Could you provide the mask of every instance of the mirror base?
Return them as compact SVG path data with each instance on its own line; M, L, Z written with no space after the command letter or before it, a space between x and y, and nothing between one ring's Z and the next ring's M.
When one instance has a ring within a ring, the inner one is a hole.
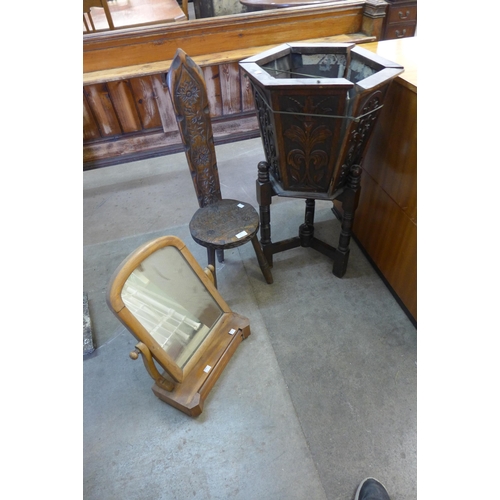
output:
M205 352L182 383L176 383L173 391L169 392L162 388L156 383L152 386L152 391L158 398L190 416L195 417L202 413L205 400L230 359L241 342L250 335L249 319L235 313L230 313L231 317L227 328L218 332ZM234 330L233 334L228 332Z

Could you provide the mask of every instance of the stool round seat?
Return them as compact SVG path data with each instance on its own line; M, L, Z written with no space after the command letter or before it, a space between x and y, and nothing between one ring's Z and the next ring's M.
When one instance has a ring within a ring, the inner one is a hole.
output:
M205 247L217 249L227 249L237 247L251 240L256 234L259 228L259 216L254 207L250 204L231 199L223 199L219 201L198 209L193 216L190 222L189 227L193 239L199 244Z

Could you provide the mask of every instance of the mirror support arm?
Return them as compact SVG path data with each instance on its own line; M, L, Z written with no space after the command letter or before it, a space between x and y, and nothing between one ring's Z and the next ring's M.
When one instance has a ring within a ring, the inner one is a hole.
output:
M130 353L130 357L134 360L138 358L139 353L141 353L144 365L147 371L156 383L159 386L166 391L171 392L174 388L174 383L161 375L157 369L149 349L144 343L140 342L136 345L136 349Z
M204 270L204 272L213 284L215 285L214 278L214 266L212 265L208 265Z

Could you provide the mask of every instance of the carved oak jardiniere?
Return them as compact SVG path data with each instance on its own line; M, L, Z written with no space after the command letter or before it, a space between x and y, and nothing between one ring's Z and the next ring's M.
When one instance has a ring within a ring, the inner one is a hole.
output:
M333 259L333 273L340 278L346 273L352 224L359 197L362 158L391 81L403 71L402 67L354 44L284 44L241 61L240 66L251 81L266 159L258 164L257 199L260 207L261 241L265 256L272 266L272 254L299 246L308 246L316 249ZM299 227L299 236L279 242L271 242L270 207L274 195L306 199L305 222ZM339 200L342 205L342 227L337 249L314 237L314 210L316 200Z

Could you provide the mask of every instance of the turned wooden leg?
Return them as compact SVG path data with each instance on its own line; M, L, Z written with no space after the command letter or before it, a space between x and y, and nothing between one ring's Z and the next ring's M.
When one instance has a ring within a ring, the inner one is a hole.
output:
M311 243L314 236L314 225L315 203L315 199L306 199L306 204L304 224L299 227L299 235L301 242L301 246L307 247L311 246Z
M360 184L361 168L357 165L353 165L350 170L348 181L348 186L342 195L342 204L343 212L339 242L333 258L333 274L338 277L343 277L346 271L350 252L349 246L352 233L352 227L356 208L358 204L360 192Z
M273 266L273 258L271 250L272 243L271 238L270 213L270 206L272 202L272 194L273 192L269 177L269 166L267 162L263 161L258 163L258 178L256 182L256 191L257 201L259 205L260 225L260 242L265 256L268 262L269 266Z
M265 256L258 240L257 235L255 235L251 240L253 246L257 257L260 268L265 279L268 284L273 284L273 279L270 267L266 257Z

